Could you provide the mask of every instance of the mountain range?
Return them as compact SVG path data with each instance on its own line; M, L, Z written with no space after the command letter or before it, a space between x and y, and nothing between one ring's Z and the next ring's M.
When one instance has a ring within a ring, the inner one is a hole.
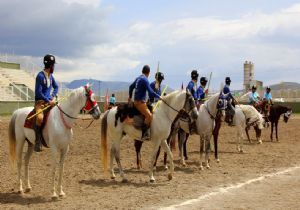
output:
M100 95L105 95L108 89L110 93L117 92L127 92L129 87L131 83L122 81L103 81L91 79L81 79L79 80L75 80L71 82L64 82L62 83L63 87L70 89L75 89L81 86L83 86L89 83L93 85L93 90L96 94L97 95L102 94ZM300 88L300 83L292 82L280 82L282 83L271 85L270 84L270 88L273 90L288 89L295 90L299 90ZM167 92L171 92L172 90L173 89L169 88L168 87Z

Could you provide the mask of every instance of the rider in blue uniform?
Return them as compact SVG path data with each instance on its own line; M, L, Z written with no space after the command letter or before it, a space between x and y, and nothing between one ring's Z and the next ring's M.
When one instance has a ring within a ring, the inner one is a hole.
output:
M271 89L268 85L266 88L266 92L264 94L263 100L269 101L267 102L272 105L273 104L272 99Z
M252 105L256 107L259 105L260 101L260 97L258 93L256 92L256 88L257 89L255 85L253 85L251 90L252 90L249 96L249 104Z
M44 70L39 72L36 77L35 90L35 104L34 108L36 113L38 113L36 116L36 123L34 131L35 129L36 138L34 150L37 152L41 152L41 144L42 130L41 128L44 116L43 110L46 106L50 105L51 106L55 106L56 104L56 98L58 91L58 86L53 76L54 69L55 63L55 58L52 54L48 54L44 56L44 60L43 61L45 66Z
M198 74L197 70L193 70L191 73L191 81L188 83L187 88L189 90L193 97L196 103L197 103L198 99L197 92L197 83L199 74Z
M227 100L227 113L229 116L227 120L229 125L232 126L234 125L234 121L233 121L235 113L235 109L234 108L235 104L235 100L230 90L230 87L231 81L230 77L226 77L225 80L225 84L223 90L223 94L226 98Z
M155 74L155 78L156 80L151 83L150 86L154 91L155 93L156 91L157 95L161 96L161 84L163 79L164 81L164 74L162 72L158 72ZM150 93L149 94L149 101L150 103L154 103L158 101L159 99L160 98L155 95Z
M197 90L198 105L199 103L200 105L204 103L204 100L206 96L207 98L208 90L209 89L205 89L207 82L208 81L206 77L201 77L200 80L200 85L198 89Z
M146 92L149 92L147 93L153 95L156 97L160 98L160 96L155 92L153 90L150 86L148 79L148 78L150 74L150 67L147 65L145 65L142 70L142 75L136 78L134 82L130 85L129 90L129 96L128 100L130 104L132 97L134 88L135 90L134 101L134 105L139 112L144 115L145 119L144 123L145 123L142 129L143 133L142 140L149 140L150 138L150 126L152 119L152 114L148 108L146 102Z

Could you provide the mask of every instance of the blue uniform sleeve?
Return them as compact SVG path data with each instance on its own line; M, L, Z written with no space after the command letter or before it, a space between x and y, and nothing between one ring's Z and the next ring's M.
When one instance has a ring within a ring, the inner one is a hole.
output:
M147 90L149 94L149 96L152 95L155 97L160 98L160 96L151 88L149 83L148 80L144 80L146 87Z
M205 97L205 93L201 87L200 86L197 90L197 93L198 99L204 99Z
M51 74L52 80L52 88L53 86L52 98L56 97L56 96L58 92L58 86L53 76Z
M42 99L43 100L47 102L49 102L49 100L42 92L42 86L43 78L39 73L36 78L36 82L35 89L36 98Z
M137 79L135 79L135 80L129 87L129 97L132 98L133 91L136 85L136 83Z
M197 92L196 91L198 90L195 91L193 87L194 87L194 85L193 81L190 81L188 84L187 88L190 92L196 101L198 97L197 96Z

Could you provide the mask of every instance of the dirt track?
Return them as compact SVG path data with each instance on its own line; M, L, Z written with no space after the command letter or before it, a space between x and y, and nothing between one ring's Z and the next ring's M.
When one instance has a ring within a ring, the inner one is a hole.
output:
M50 169L51 155L47 150L38 155L34 154L31 160L30 169L32 193L21 195L17 194L17 180L16 170L11 169L8 163L8 147L7 130L9 117L0 117L0 172L0 209L19 209L24 208L47 209L124 209L157 208L176 204L188 199L196 198L213 190L218 187L224 187L258 177L262 174L272 173L296 165L300 165L300 131L299 127L300 117L293 115L287 124L280 120L279 127L280 143L272 143L269 139L270 129L263 131L263 145L254 144L244 143L245 154L237 154L235 147L235 128L224 126L220 130L220 163L215 163L212 155L211 169L202 171L198 170L199 150L199 143L198 136L192 136L189 140L188 148L189 154L188 166L184 168L179 165L177 150L175 154L175 176L172 181L168 181L160 161L156 174L156 184L149 183L148 173L148 160L151 143L145 144L142 151L144 169L139 171L135 167L135 153L133 141L125 140L121 147L121 159L130 183L121 183L118 174L116 181L110 180L109 175L104 174L100 164L99 133L100 127L99 120L86 130L82 130L78 126L85 126L89 123L78 121L78 125L74 129L74 138L71 143L70 150L66 160L63 185L67 197L55 202L51 201ZM300 202L296 200L292 203L286 202L285 209L295 208ZM240 205L235 203L234 208L247 209L244 205L245 199L240 199ZM283 185L280 193L284 194L289 192L290 185ZM259 202L271 203L267 197ZM299 185L293 191L300 192ZM274 203L273 209L281 209ZM253 129L249 134L254 138ZM260 197L265 196L262 190Z

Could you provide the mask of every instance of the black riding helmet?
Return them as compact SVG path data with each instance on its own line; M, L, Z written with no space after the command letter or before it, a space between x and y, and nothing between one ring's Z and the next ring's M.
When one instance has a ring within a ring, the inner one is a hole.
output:
M191 75L192 80L198 80L198 78L199 74L198 74L197 70L192 70Z
M164 81L164 74L161 72L157 72L155 75L155 79L161 82L163 79Z
M268 85L266 88L266 90L271 91L271 89Z
M257 88L254 84L252 87L252 90L256 90Z
M206 85L208 81L206 77L201 77L200 80L200 84L204 86Z
M45 67L46 68L50 68L50 66L56 63L55 60L55 56L50 54L48 54L44 56L44 60L43 60Z
M225 79L225 83L229 85L230 85L231 81L230 77L226 77Z

